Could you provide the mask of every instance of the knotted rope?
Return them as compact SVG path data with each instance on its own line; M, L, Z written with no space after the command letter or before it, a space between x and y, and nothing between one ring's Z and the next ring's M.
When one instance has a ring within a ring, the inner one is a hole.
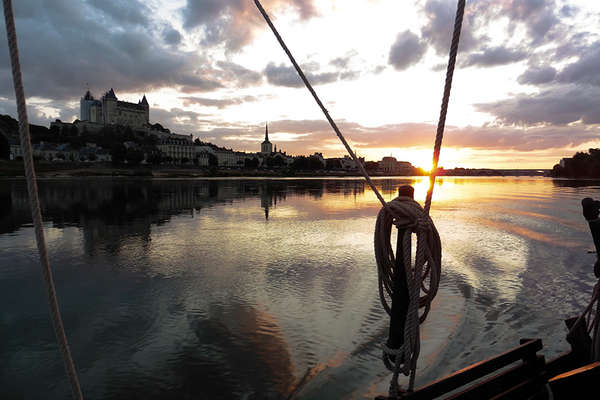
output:
M11 0L3 0L5 20L12 70L19 120L19 126L20 142L23 149L23 156L27 186L36 239L44 280L46 284L48 301L55 334L63 358L65 369L71 384L73 398L81 400L83 397L78 380L76 371L67 340L59 308L45 241L41 214L40 210L36 178L33 162L29 128L24 91L19 60L17 39Z
M419 324L423 323L430 309L431 303L437 292L441 270L441 245L438 233L429 215L448 108L465 6L466 0L458 0L453 35L450 49L444 90L437 129L429 187L423 208L412 199L399 197L388 204L388 208L393 208L395 212L401 212L401 216L408 217L411 222L402 239L404 260L409 299L408 311L406 317L403 344L397 349L391 349L385 343L382 347L384 363L393 373L389 391L390 398L398 398L398 387L397 380L400 372L410 376L408 390L412 391L414 387L416 365L420 350ZM391 309L387 303L386 294L391 297L394 290L393 286L395 269L395 262L390 242L392 218L383 208L378 215L375 233L375 250L378 267L380 300L387 312L391 315ZM412 266L410 247L412 232L417 233L417 249L415 263ZM424 307L424 313L419 317L418 309ZM401 208L397 205L392 207L392 203L406 204ZM395 356L395 363L390 363L390 356ZM429 288L424 284L429 277ZM398 227L403 225L397 222ZM422 297L421 290L425 293Z
M374 245L378 274L380 299L385 310L391 316L391 306L386 298L391 298L394 290L395 274L405 272L408 289L409 301L405 324L403 344L395 350L383 344L383 359L385 364L393 373L390 389L390 397L397 397L397 379L400 373L411 376L409 390L414 388L414 373L420 350L419 325L425 320L438 289L441 272L441 241L434 224L421 205L409 197L398 197L387 204L394 214L391 214L383 207L378 214L375 228ZM391 232L393 224L405 232L402 238L404 271L397 271L395 256L390 242ZM414 265L412 261L411 248L412 233L416 233L417 245ZM425 309L419 317L419 308ZM394 363L391 362L390 356L394 356Z
M414 267L407 268L411 265L409 251L406 266L410 302L405 333L405 337L409 338L400 349L389 349L384 345L390 355L396 353L405 355L404 362L395 362L393 379L390 385L390 396L397 396L397 378L399 372L409 370L411 375L409 389L413 388L419 348L419 322L423 322L429 310L431 301L436 294L439 281L439 270L441 262L441 245L437 258L432 250L436 248L435 239L439 242L439 236L428 214L430 209L447 113L465 6L465 0L458 0L457 9L442 102L435 143L430 181L424 208L419 207L421 215L410 222L421 228L416 230L411 229L407 232L414 232L424 238L423 227L430 227L424 231L436 232L430 245L425 239L418 240L417 259ZM380 218L396 220L396 224L407 215L396 213L407 211L398 206L391 207L392 202L405 203L406 199L399 198L387 203L376 187L326 109L275 27L259 0L254 0L255 4L304 83L333 129L382 205L377 224L375 236L376 257L387 262L378 263L379 288L382 305L389 314L390 310L384 295L384 289L389 296L393 291L393 268L384 267L393 257L390 244L391 222L388 229L379 235L377 226L387 226L388 222L380 224ZM423 298L425 311L420 319L418 315L418 309L421 301L420 292L422 286L426 294ZM410 245L411 235L407 233L402 240L405 246ZM430 281L429 289L424 286L423 280L429 277ZM427 265L424 273L422 269ZM425 252L426 247L430 252ZM413 203L419 205L410 198Z

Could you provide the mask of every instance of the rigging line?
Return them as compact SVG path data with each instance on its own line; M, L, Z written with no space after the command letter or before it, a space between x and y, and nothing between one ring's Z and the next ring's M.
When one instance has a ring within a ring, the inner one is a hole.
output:
M425 202L424 210L426 214L429 214L435 182L441 148L450 96L454 71L460 36L461 32L466 0L458 0L457 9L452 40L449 55L449 59L442 102L438 124L436 138L434 147L432 169L430 175L430 183Z
M289 58L303 82L321 109L329 123L355 163L371 188L383 206L391 215L395 215L374 184L363 165L359 161L353 150L351 148L324 106L308 80L273 24L270 18L262 6L259 0L254 0L254 2L257 7L274 34L279 43Z
M19 121L20 142L23 149L23 157L28 191L37 244L43 275L46 285L49 306L55 334L63 358L65 369L71 384L72 395L74 399L82 400L83 398L75 367L67 340L56 295L56 291L49 262L43 229L35 172L33 162L29 128L24 91L21 73L15 24L11 0L3 0L6 29L17 105Z

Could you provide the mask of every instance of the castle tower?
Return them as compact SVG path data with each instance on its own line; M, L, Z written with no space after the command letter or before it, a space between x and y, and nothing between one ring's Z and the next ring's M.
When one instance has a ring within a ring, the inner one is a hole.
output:
M94 103L94 99L89 90L87 90L85 94L80 100L80 118L78 118L82 121L91 121L90 112L91 107Z
M272 144L269 140L268 137L268 124L266 124L265 131L265 140L262 142L261 147L261 153L266 154L266 155L271 154L273 149Z
M115 123L116 119L117 98L114 92L113 88L111 88L110 91L106 92L102 99L102 106L104 119L104 123L111 124Z

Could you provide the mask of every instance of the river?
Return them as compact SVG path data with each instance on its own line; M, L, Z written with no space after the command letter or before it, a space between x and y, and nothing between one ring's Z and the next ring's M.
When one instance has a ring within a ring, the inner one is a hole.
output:
M388 319L379 302L373 248L373 230L380 203L361 179L112 180L108 179L41 180L39 186L46 236L64 322L86 399L142 398L147 399L352 399L371 398L386 391L390 375L381 362L380 344L386 340ZM443 270L440 288L422 332L422 347L417 386L518 345L519 338L542 338L547 359L567 350L563 319L576 315L588 302L593 285L593 243L579 203L583 197L600 197L600 183L540 178L455 178L438 179L431 212L443 243ZM0 183L0 395L4 399L30 398L67 399L70 393L50 321L24 181L3 179ZM375 179L386 200L393 199L399 185L413 184L417 201L424 201L427 178L403 179Z

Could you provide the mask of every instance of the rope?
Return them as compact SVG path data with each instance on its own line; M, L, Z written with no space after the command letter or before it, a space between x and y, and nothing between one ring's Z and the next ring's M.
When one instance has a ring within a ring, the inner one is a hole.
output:
M375 254L378 270L380 299L385 310L391 317L391 307L386 297L391 298L394 289L393 284L396 271L395 257L390 243L391 231L394 220L394 215L400 216L403 222L399 227L406 230L402 238L403 252L403 262L410 300L407 313L404 334L404 343L397 349L393 349L383 344L383 357L385 365L394 373L390 386L390 397L397 397L397 379L400 373L411 376L409 390L414 388L414 373L420 349L419 326L425 319L431 307L431 303L437 292L441 273L441 240L433 222L419 203L408 197L398 197L387 204L393 211L392 215L382 207L377 218L374 239ZM411 254L411 234L416 233L417 241L417 247L415 261L413 266ZM395 364L391 363L390 359L391 355L395 356ZM424 308L423 314L419 316L419 308ZM430 284L425 286L428 279Z
M293 65L301 79L315 100L333 129L382 205L377 221L375 233L375 250L378 267L380 298L383 306L389 314L391 310L384 295L392 296L393 284L394 258L390 243L391 227L393 223L400 226L400 221L407 215L412 222L410 228L402 239L404 250L404 262L407 278L410 302L406 319L404 344L398 349L390 349L384 344L384 363L394 372L390 388L390 397L397 397L397 380L399 373L410 374L409 390L414 387L416 364L420 349L419 326L425 319L438 288L441 262L441 247L438 234L429 216L443 136L464 13L465 0L458 0L454 29L450 50L447 72L435 143L430 181L424 208L411 199L399 197L389 203L385 201L326 109L262 6L259 0L254 0L255 4ZM411 232L417 233L417 255L414 266L411 266L411 255L410 250ZM389 363L389 355L399 355L394 366ZM425 307L423 315L419 318L418 311L419 307ZM424 283L429 276L429 289ZM425 292L425 296L420 296L421 289ZM434 236L428 238L427 232Z
M20 141L23 148L23 157L30 205L44 281L46 285L49 307L54 330L63 359L66 371L71 384L73 399L83 399L75 368L64 329L57 300L56 292L50 267L44 235L37 188L35 172L33 162L29 128L24 91L19 60L17 39L11 0L3 0L5 20L12 70L19 120L19 127Z
M465 6L465 0L458 0L457 9L452 40L450 50L449 59L442 102L438 124L436 138L434 147L432 169L430 175L430 183L426 198L424 209L427 214L429 214L435 182L444 131L454 71L460 36L461 32Z
M592 343L590 355L590 362L600 361L600 280L598 280L593 290L592 297L588 305L572 326L567 336L571 335L573 331L577 328L582 319L585 320L587 332L591 334L592 339Z
M279 43L292 63L298 74L324 114L330 125L361 172L361 173L381 203L384 208L388 208L387 203L374 184L363 165L359 161L357 157L338 128L335 122L331 117L298 64L272 22L270 18L262 6L259 0L254 0L255 4L274 34ZM391 211L389 207L387 211Z

